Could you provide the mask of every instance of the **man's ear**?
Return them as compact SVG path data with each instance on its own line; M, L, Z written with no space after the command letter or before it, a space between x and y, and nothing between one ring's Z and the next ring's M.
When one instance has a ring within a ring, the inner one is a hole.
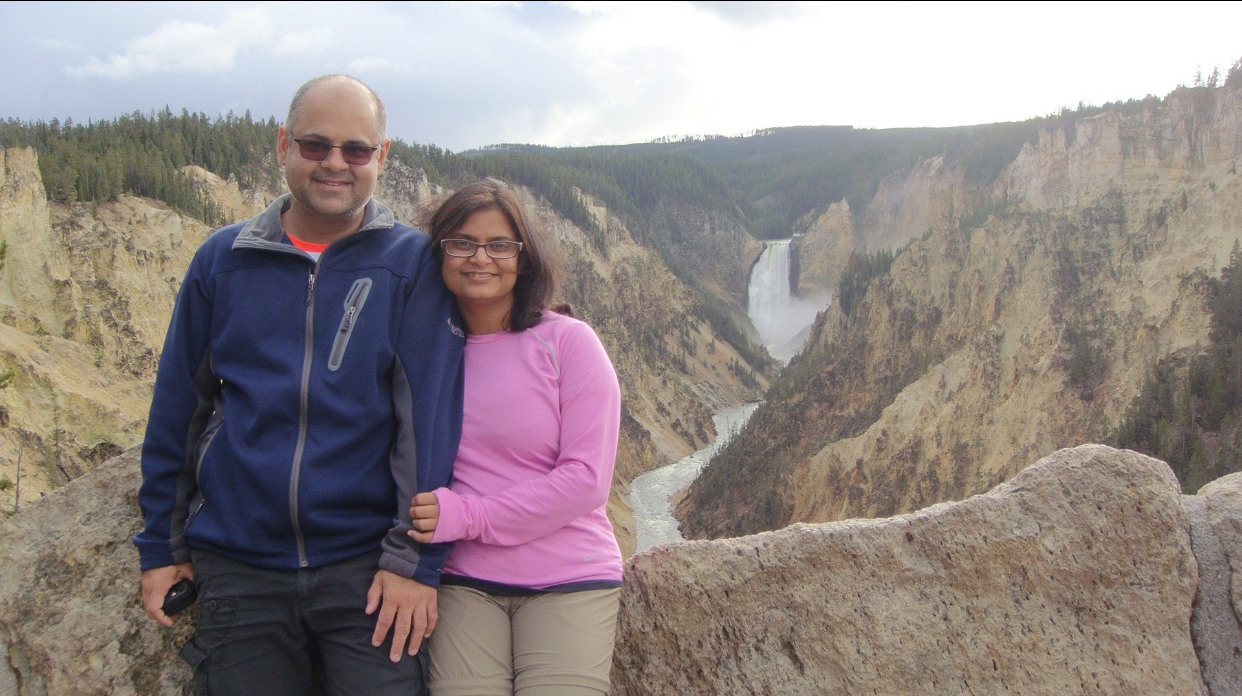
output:
M278 162L281 167L285 166L290 143L290 136L284 125L278 127L277 140L277 150Z
M385 139L377 152L377 166L378 164L377 175L382 174L387 159L387 155L391 144L391 139Z

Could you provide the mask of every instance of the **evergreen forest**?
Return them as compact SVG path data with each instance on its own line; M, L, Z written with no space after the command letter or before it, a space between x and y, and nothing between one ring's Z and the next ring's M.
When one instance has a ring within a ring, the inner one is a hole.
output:
M737 137L712 136L666 139L630 145L556 148L530 145L497 145L462 153L394 138L390 156L408 166L424 169L430 182L451 188L481 176L496 176L534 189L562 214L599 239L594 221L573 190L589 193L626 218L643 242L661 251L665 245L648 220L661 203L719 212L738 222L758 239L786 238L805 229L814 215L836 201L847 200L855 215L864 212L882 178L935 156L960 165L970 181L990 180L1015 158L1023 144L1036 140L1041 125L1071 126L1075 120L1110 109L1137 110L1156 97L1096 107L1083 106L1044 118L967 127L871 130L831 126L772 128ZM178 114L168 108L86 123L54 119L49 122L0 121L0 148L35 147L49 200L64 202L103 201L124 193L153 198L212 226L224 223L221 212L182 168L192 163L244 187L280 185L280 174L274 156L277 121L230 113L213 118L183 110Z
M72 120L26 123L11 119L0 122L0 148L34 147L38 154L40 171L49 200L68 203L110 200L123 193L161 200L174 209L214 226L230 222L198 182L180 170L193 163L226 179L234 177L243 188L275 183L279 174L269 153L273 150L277 125L273 119L254 121L249 112L239 118L231 113L211 120L204 113L192 114L185 110L175 116L167 106L163 111L144 115L139 111L113 119L76 125Z

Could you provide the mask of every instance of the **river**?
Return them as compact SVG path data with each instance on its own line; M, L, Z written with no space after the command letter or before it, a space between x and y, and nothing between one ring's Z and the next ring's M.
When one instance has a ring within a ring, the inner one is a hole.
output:
M673 463L648 472L631 481L630 499L637 526L636 552L642 552L658 544L682 540L678 521L672 516L669 500L693 480L716 452L738 432L758 406L758 402L727 408L712 416L718 437L712 444Z

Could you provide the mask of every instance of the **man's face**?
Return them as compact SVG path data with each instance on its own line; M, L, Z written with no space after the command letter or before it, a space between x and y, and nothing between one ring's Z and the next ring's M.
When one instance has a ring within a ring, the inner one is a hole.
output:
M343 223L353 221L361 214L375 187L378 176L383 168L389 146L388 141L381 141L374 104L368 93L358 85L346 82L332 82L314 88L304 96L294 123L281 127L278 133L278 160L285 170L287 182L296 204L309 216L337 219ZM341 148L332 148L323 161L316 162L304 157L295 139L316 141L332 145L380 146L367 164L351 165L344 160Z

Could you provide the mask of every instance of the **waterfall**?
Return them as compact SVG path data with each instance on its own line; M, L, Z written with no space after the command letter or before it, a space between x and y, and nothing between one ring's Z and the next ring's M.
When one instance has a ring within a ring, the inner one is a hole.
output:
M766 340L777 328L773 319L787 306L791 303L790 276L790 255L791 245L788 239L765 244L765 249L753 268L748 290L749 312L754 324Z
M773 357L786 363L800 350L806 339L808 330L817 313L828 306L830 298L809 299L792 297L790 268L791 240L765 241L765 249L751 271L748 293L748 313L753 325Z

